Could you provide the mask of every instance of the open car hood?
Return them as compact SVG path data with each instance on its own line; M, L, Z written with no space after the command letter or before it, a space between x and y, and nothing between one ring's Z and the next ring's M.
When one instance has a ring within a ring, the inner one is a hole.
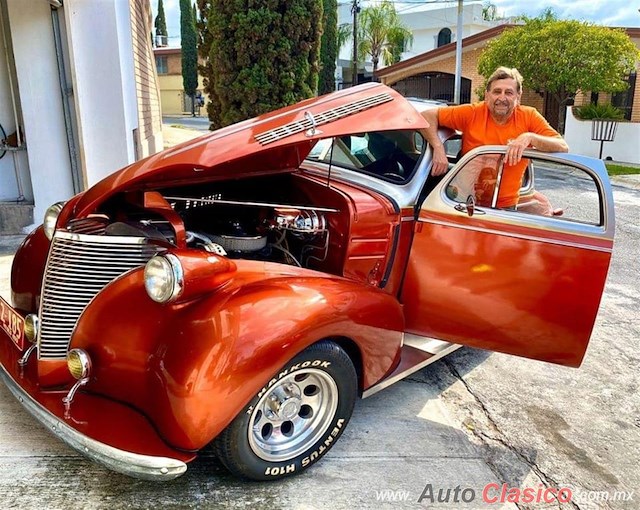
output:
M429 124L398 92L382 84L370 83L318 97L226 127L141 160L112 174L87 190L76 204L74 215L83 216L90 213L108 197L120 191L163 187L180 183L196 183L226 177L245 176L296 170L319 139L366 131L427 128Z

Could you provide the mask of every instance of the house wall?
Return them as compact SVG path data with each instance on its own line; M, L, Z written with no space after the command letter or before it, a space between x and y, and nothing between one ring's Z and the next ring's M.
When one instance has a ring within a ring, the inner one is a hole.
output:
M452 4L448 7L424 10L424 6L418 6L414 8L400 13L400 20L413 31L414 43L403 55L403 60L437 48L438 35L442 29L447 28L452 32L451 42L455 42L458 38L457 29L457 22L458 16L456 4ZM482 15L483 6L479 3L464 5L462 21L462 38L481 32L496 25L498 23L483 20Z
M619 122L614 142L603 142L602 147L602 159L609 158L621 162L640 164L640 151L638 151L637 143L629 143L640 140L640 122ZM567 107L565 139L569 147L569 152L599 158L601 142L591 140L592 121L588 120L579 120L573 114L572 107Z
M16 126L12 96L12 83L17 94L15 71L10 71L11 59L10 54L0 49L0 123L5 133L0 132L0 138L4 138L4 133L8 136L16 132ZM24 180L29 178L27 152L23 151L13 153L6 151L0 160L0 200L5 201L17 199L19 195L19 191L16 178L16 167L20 172L19 179ZM11 34L4 31L4 25L0 22L0 41L4 42L6 37L7 45L11 44ZM7 20L7 14L0 1L0 19ZM34 198L30 185L27 190L29 198ZM19 98L15 97L16 103L19 108ZM1 156L4 151L0 151Z
M14 82L16 107L28 149L16 156L26 201L35 203L34 219L39 222L48 206L55 202L66 200L79 190L84 189L139 158L162 148L159 96L152 53L148 40L151 20L149 0L123 0L105 1L65 0L62 7L54 10L46 0L0 0L0 10L6 29L7 49L0 48L0 120L8 135L16 130L9 82ZM14 161L9 152L0 162L0 199L15 199L19 193L14 172ZM61 51L57 52L54 27L60 22ZM72 176L72 161L78 164L76 187ZM60 78L58 56L64 60L66 69ZM72 159L69 139L73 140L77 156ZM69 122L65 122L64 104L69 106ZM7 66L7 60L15 63L15 74Z
M35 202L34 217L39 222L47 207L55 202L68 199L73 193L70 159L66 136L60 86L58 75L50 6L47 2L25 2L21 0L6 0L7 12L11 28L11 40L15 59L17 83L24 133L27 145L26 158L28 165L21 166L25 196Z
M183 85L181 55L181 50L178 48L170 49L155 49L155 56L163 56L167 58L167 74L158 74L158 80L160 92L162 115L181 115L185 113L191 113L190 109L185 110L184 105L184 99L185 95ZM203 77L198 74L198 89L204 97L205 103L209 101L208 96L204 91ZM206 114L206 110L203 107L200 111L201 114Z
M132 32L133 53L136 89L138 121L138 127L136 143L136 151L138 160L163 149L161 109L160 108L160 93L158 84L152 45L149 36L152 30L152 21L149 0L130 0L130 13Z
M88 2L81 0L67 0L64 4L67 35L73 70L72 74L79 131L78 135L81 149L81 161L86 185L91 186L114 171L131 163L136 160L135 140L138 127L138 116L131 27L128 2ZM99 19L99 27L95 25Z

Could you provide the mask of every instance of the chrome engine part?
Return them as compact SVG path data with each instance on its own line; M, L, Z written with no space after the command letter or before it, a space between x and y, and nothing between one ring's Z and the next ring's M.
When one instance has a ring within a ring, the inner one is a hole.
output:
M290 208L275 208L274 228L291 231L295 236L314 236L317 234L323 233L327 230L325 217L314 210Z

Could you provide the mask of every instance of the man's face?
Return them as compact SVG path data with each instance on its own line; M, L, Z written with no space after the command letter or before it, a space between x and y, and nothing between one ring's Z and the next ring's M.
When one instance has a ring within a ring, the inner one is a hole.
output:
M491 88L485 93L485 100L492 116L497 122L504 122L512 115L514 108L518 105L521 95L517 91L517 81L511 78L502 79L496 80L491 84Z

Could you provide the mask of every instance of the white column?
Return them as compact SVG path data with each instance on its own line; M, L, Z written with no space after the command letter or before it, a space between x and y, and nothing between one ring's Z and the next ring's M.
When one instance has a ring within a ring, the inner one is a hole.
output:
M66 0L64 4L66 28L70 54L83 170L88 184L92 185L117 170L135 161L134 131L138 126L129 5L128 0L99 1L77 0Z

